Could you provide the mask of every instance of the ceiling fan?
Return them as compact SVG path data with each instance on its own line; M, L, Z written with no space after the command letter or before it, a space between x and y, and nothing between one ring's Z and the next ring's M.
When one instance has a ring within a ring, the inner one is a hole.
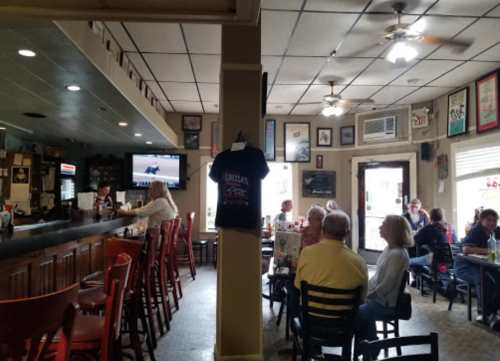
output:
M339 116L343 114L343 110L340 105L347 104L374 103L373 99L355 99L343 100L341 94L335 94L333 89L337 82L335 81L330 81L329 83L331 87L331 93L324 96L323 99L323 107L322 114L326 116L334 115Z
M471 40L463 40L447 39L442 37L425 35L423 32L425 26L423 20L413 24L403 23L401 21L402 14L406 8L407 4L403 2L392 4L392 10L398 15L398 23L390 26L385 29L385 33L379 36L385 40L373 46L383 45L389 42L393 43L390 47L386 60L395 63L398 59L402 58L408 61L416 57L418 53L416 49L411 46L412 43L433 44L444 45L454 47L453 54L461 54L474 42Z

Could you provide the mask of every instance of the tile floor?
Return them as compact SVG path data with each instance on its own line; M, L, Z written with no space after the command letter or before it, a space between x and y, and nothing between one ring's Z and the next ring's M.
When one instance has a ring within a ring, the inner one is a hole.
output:
M182 269L182 281L184 296L180 303L180 311L174 311L171 332L158 339L158 347L156 351L156 360L161 361L212 361L215 341L216 291L216 272L210 265L197 268L198 274L197 279L193 282L186 269ZM439 295L436 304L432 304L432 296L421 297L416 290L407 288L413 298L413 315L411 321L401 321L401 335L427 334L432 331L438 332L439 338L440 361L460 361L464 360L485 361L500 360L500 336L486 330L479 324L468 322L466 318L466 306L458 301L454 304L452 312L447 311L448 301L443 297ZM273 308L269 308L269 302L263 299L264 355L266 361L278 361L291 360L291 355L278 355L279 350L291 347L291 341L286 341L284 321L281 326L276 326L276 320L279 309L279 303L275 303ZM267 287L264 279L263 286L267 292ZM407 352L415 352L415 348Z

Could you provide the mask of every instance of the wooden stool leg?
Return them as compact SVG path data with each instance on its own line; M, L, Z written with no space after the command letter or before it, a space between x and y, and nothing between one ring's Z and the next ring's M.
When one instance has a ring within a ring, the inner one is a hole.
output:
M138 327L138 315L134 306L130 307L127 303L125 306L125 313L127 316L130 327L130 338L131 346L135 353L135 359L138 361L142 361L144 360L142 352Z
M176 282L173 267L172 262L165 260L166 266L166 270L168 281L170 284L172 289L172 293L174 300L174 304L176 308L176 310L179 310L178 295L177 296ZM167 291L168 289L168 283L167 285Z
M170 301L168 293L168 286L166 276L166 271L164 268L163 271L159 272L160 273L158 278L159 278L160 293L164 314L164 318L165 316L167 330L170 330L170 325L169 321L173 320L172 319L172 313L170 305Z
M144 306L142 302L142 295L139 299L138 311L141 321L144 334L145 332L146 338L146 342L150 359L150 361L156 361L155 358L153 344L152 339L153 341L153 336L151 335L150 330L147 323L146 316L144 310Z
M145 293L147 313L149 324L150 334L153 347L156 348L157 346L156 335L154 322L154 315L151 298L151 283L148 279L145 282ZM161 323L160 326L161 328Z
M180 277L179 272L178 266L177 259L176 257L173 257L174 264L173 265L175 273L176 282L178 287L179 293L179 298L182 298L183 296L181 285Z
M155 307L159 330L162 336L165 332L163 328L163 324L161 318L160 306L158 300L158 296L157 292L156 283L157 279L155 271L153 267L152 273L152 277L150 282L152 283L151 289L152 293L152 298L154 303L154 307ZM168 317L166 317L165 322L167 326L167 331L169 326L168 323ZM164 313L166 313L166 309L164 309ZM165 305L162 301L162 305L165 306Z

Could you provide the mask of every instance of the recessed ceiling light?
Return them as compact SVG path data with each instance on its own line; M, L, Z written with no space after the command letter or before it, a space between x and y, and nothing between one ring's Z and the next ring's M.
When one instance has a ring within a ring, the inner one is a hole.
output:
M143 135L140 133L135 133L134 136L139 137Z
M6 130L6 128L4 127L0 127L0 130Z
M146 144L153 144L153 142L149 141L147 141ZM1 129L1 128L0 127L0 129Z
M66 88L71 91L79 91L80 89L81 88L75 85L69 85L71 86L67 86Z
M22 49L24 50L19 50L18 53L23 56L28 57L33 57L37 54L36 53L30 50L28 50Z
M118 125L123 127L128 126L128 123L124 122L119 122Z
M28 112L22 114L24 115L31 118L46 118L46 116L42 114L38 113Z

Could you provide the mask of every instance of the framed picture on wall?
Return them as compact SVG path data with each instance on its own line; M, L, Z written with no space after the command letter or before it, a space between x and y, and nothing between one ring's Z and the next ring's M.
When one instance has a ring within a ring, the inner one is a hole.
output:
M311 162L310 132L310 123L284 123L284 134L285 162Z
M265 127L265 149L264 153L266 161L272 161L276 160L276 146L275 141L276 125L276 121L272 119L267 119Z
M197 132L185 132L184 135L184 148L187 149L199 149L199 133Z
M448 95L448 99L447 128L448 129L447 134L448 137L452 137L467 133L468 123L468 87L467 87Z
M201 131L202 127L202 116L196 115L183 115L182 120L182 129L185 131Z
M317 128L317 146L320 147L331 147L332 145L332 140L333 128Z
M218 143L218 122L212 122L211 137L211 157L214 158L219 154Z
M476 81L477 116L477 120L476 129L478 133L492 129L497 128L499 124L498 105L499 107L498 86L498 71L495 71Z
M341 145L353 145L355 142L355 130L354 132L355 127L353 126L349 126L345 127L341 127L341 135L340 133L341 139Z

